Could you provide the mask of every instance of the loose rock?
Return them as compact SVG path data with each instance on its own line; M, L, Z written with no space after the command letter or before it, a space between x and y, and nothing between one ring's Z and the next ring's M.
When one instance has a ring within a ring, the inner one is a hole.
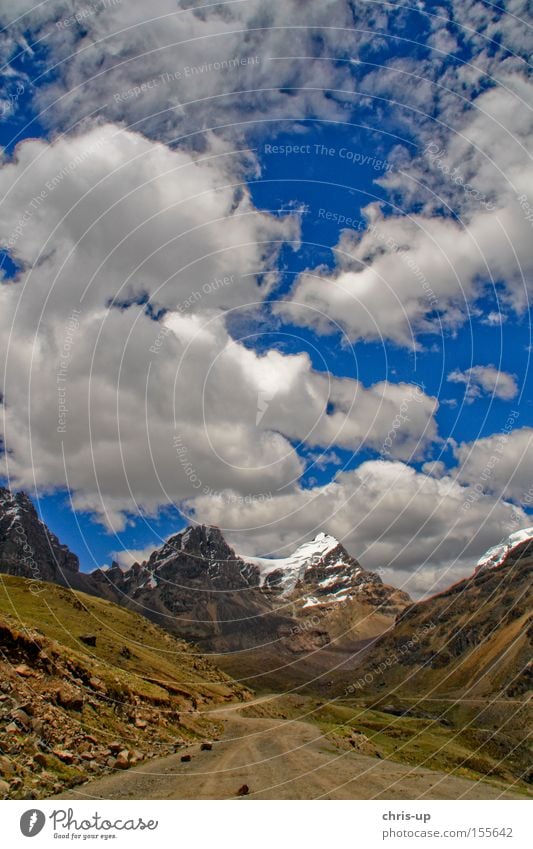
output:
M128 769L131 765L129 757L129 751L125 749L118 753L115 764L115 768L120 769Z

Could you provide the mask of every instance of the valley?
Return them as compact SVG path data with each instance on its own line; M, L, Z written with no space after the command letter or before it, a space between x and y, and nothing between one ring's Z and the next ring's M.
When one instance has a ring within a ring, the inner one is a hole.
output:
M125 776L108 776L60 795L61 799L104 799L115 798L140 799L399 799L525 799L523 788L496 782L490 784L465 776L466 770L447 773L420 765L376 757L371 744L366 744L368 754L349 744L343 746L319 724L313 721L313 710L307 713L303 703L304 719L288 718L286 712L291 709L282 698L268 696L247 708L233 706L217 709L211 713L223 722L224 734L211 750L201 750L199 746L190 747L191 761L183 763L179 756L171 756L134 769Z
M197 525L171 536L143 562L124 569L115 564L87 573L80 572L78 558L44 526L26 494L0 491L0 795L6 798L234 798L241 788L243 798L524 798L531 795L531 684L533 529L525 529L486 553L468 578L419 603L366 569L334 537L322 532L283 558L241 557L229 546L219 528Z

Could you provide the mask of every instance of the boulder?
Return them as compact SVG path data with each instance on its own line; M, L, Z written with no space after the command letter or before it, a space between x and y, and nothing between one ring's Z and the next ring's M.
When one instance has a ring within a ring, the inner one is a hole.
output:
M191 755L189 754L184 754L186 755L182 755L180 759L182 763L183 762L190 762L191 760Z
M117 755L115 763L115 768L120 769L127 769L131 766L130 759L130 752L126 749L122 749Z
M10 785L7 781L3 780L0 780L0 798L5 798L9 793L10 789Z
M79 638L80 641L89 646L95 647L96 645L97 639L96 635L80 635Z
M13 764L8 757L0 756L0 777L9 778L13 776L15 772L15 768Z
M33 676L33 672L27 664L23 663L15 667L15 672L22 677L29 677Z
M249 788L247 784L243 784L237 791L237 796L245 796L249 794Z
M31 719L24 709L18 708L11 713L11 717L13 721L14 721L25 730L28 731L31 727Z
M64 687L60 687L56 692L56 702L62 707L68 710L82 711L84 700L82 695L74 691L72 691Z
M213 745L211 741L205 741L201 743L200 749L203 751L208 751L212 750Z
M73 763L75 758L74 754L70 751L59 749L54 749L53 754L64 763L68 765Z

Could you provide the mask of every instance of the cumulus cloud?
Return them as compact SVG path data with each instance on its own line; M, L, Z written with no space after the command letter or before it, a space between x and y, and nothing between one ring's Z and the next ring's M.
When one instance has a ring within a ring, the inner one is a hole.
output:
M353 471L338 473L333 483L310 490L300 489L263 502L255 501L242 505L231 505L221 497L209 499L201 497L191 503L190 509L222 527L241 554L268 553L272 556L285 556L297 545L322 530L337 536L367 569L378 569L383 578L417 595L431 593L472 572L477 560L488 547L508 535L517 519L527 525L527 518L522 510L489 495L470 497L474 489L449 477L429 477L400 462L368 461Z
M418 333L452 331L466 322L476 298L489 294L506 307L522 313L529 305L533 263L530 249L533 188L533 167L528 150L533 128L533 111L519 107L504 89L490 89L473 101L473 109L461 117L460 126L428 144L422 155L385 175L379 182L398 198L392 213L381 204L371 203L362 211L368 224L363 232L345 229L335 249L335 270L319 266L301 273L293 290L293 303L282 310L290 320L311 325L325 332L338 322L351 339L380 339L384 337L407 346L416 346ZM515 88L531 99L531 88L519 78L514 79ZM447 200L460 219L442 213L442 206ZM415 203L424 211L410 212ZM431 137L421 130L422 139ZM495 286L504 280L501 290Z
M152 360L150 432L158 465L174 470L172 440L168 433L173 417L172 386L180 350L177 337L166 339L156 318L168 310L186 316L191 328L199 310L216 312L262 298L269 285L267 269L283 241L298 236L298 220L258 213L244 187L228 185L224 159L213 155L206 160L183 151L175 151L110 124L52 142L28 141L19 147L15 159L0 168L0 224L8 250L23 271L0 289L3 352L6 364L4 386L6 462L15 483L29 487L33 478L42 487L69 485L76 491L75 507L104 512L109 525L122 525L121 509L136 507L129 486L139 493L138 503L153 511L161 501L161 486L155 483L144 421L146 373ZM294 477L301 464L280 435L264 435L253 442L251 433L239 442L252 463L260 456L270 465L281 454L287 457L282 479ZM182 470L173 486L166 480L170 500L190 492ZM278 470L257 476L258 487L279 485ZM187 376L192 385L201 378L202 359L196 373L192 364ZM191 403L200 416L196 397ZM158 356L164 340L165 353Z
M14 160L5 163L0 171L0 186L4 199L0 207L0 222L4 245L23 268L39 270L27 277L34 316L38 316L46 300L46 310L54 309L67 296L69 303L104 306L112 299L118 304L149 297L153 308L175 308L182 304L194 310L191 295L209 285L209 307L228 307L258 299L256 270L267 271L266 264L276 256L280 241L298 238L298 220L294 217L279 218L256 211L246 189L229 176L227 149L215 142L208 156L198 156L182 150L175 150L113 125L104 125L79 134L60 137L51 143L31 139L18 146ZM233 275L226 286L216 282Z
M148 560L150 556L159 546L154 544L141 549L125 549L114 552L113 556L115 560L122 569L127 569L135 563L142 563Z
M462 384L466 386L465 394L466 402L471 403L483 396L488 396L509 402L518 395L518 387L515 375L504 372L492 365L482 366L478 364L463 371L456 369L449 374L447 380L453 383Z
M0 288L3 352L6 365L4 384L6 468L14 486L70 487L75 508L97 513L110 528L123 528L127 514L140 508L153 513L163 504L178 503L198 492L215 493L226 490L255 497L295 486L304 466L294 447L298 442L327 449L334 443L356 451L364 445L403 459L422 455L437 436L434 414L438 403L416 387L382 381L366 388L361 382L314 371L307 355L284 355L273 349L262 356L229 336L224 317L264 298L277 278L267 273L283 240L298 240L298 220L292 216L277 217L256 211L245 188L226 184L225 158L173 150L110 124L52 142L30 141L19 147L16 158L0 169L0 221L10 252L23 271Z
M498 497L508 499L524 507L530 508L533 503L533 429L528 426L511 430L507 425L501 432L472 442L463 443L455 447L455 455L458 461L457 478L461 483L476 488L478 492L489 493Z
M174 140L179 136L181 145L203 146L205 130L218 126L220 135L241 139L256 126L285 118L289 125L306 116L342 118L343 112L339 99L329 95L330 90L350 91L354 88L348 63L331 62L329 57L352 57L360 45L373 40L365 26L373 12L362 5L357 10L357 28L351 3L334 0L287 0L266 4L258 0L235 3L195 4L185 0L155 0L148 6L141 0L114 0L89 6L78 25L71 10L57 0L33 8L9 1L3 5L4 23L16 18L11 30L29 31L46 46L50 62L58 69L54 81L42 86L35 97L42 121L64 129L94 114L114 122L126 122L152 137Z

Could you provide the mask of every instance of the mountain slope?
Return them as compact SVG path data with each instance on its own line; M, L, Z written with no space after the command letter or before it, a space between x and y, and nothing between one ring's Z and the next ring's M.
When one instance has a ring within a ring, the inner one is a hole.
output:
M70 551L67 546L61 544L56 536L39 519L32 502L24 492L14 493L0 486L0 562L2 570L25 577L57 583L64 583L65 575L75 580L79 569L78 557Z
M125 570L116 565L87 574L79 573L77 558L50 533L39 519L29 499L24 494L12 495L5 490L0 506L3 547L0 551L0 571L69 586L114 602L143 615L170 632L198 643L204 650L218 653L221 664L233 674L256 677L259 670L263 686L285 685L287 677L308 680L349 659L362 641L378 636L393 624L395 616L411 601L405 593L384 584L378 575L363 569L335 538L323 533L298 548L291 557L277 559L237 556L217 527L195 526L172 536L144 562ZM293 663L295 656L309 659L310 665L301 664L299 677ZM15 511L26 529L24 538L13 521Z
M395 661L387 666L379 678L379 685L393 686L400 692L412 691L434 695L454 693L458 698L467 694L472 698L497 695L503 698L525 693L531 688L531 652L533 633L532 593L533 547L531 540L527 540L512 548L498 567L476 571L473 575L428 600L409 606L399 617L394 629L377 641L364 664L377 666L391 657Z
M122 596L122 603L136 607L165 627L199 642L204 648L218 652L235 652L257 647L298 652L313 651L336 640L347 646L360 639L381 633L411 600L405 593L383 584L378 575L365 571L334 537L323 534L299 547L291 557L281 559L247 558L237 555L217 528L198 526L174 535L142 565L136 564L125 572L116 567L105 573L105 578Z
M249 693L184 642L171 636L140 616L104 600L48 584L44 593L31 592L29 579L0 576L0 780L9 783L9 797L24 798L46 795L110 770L123 769L147 757L163 754L216 733L216 726L196 712L197 707L248 698Z

